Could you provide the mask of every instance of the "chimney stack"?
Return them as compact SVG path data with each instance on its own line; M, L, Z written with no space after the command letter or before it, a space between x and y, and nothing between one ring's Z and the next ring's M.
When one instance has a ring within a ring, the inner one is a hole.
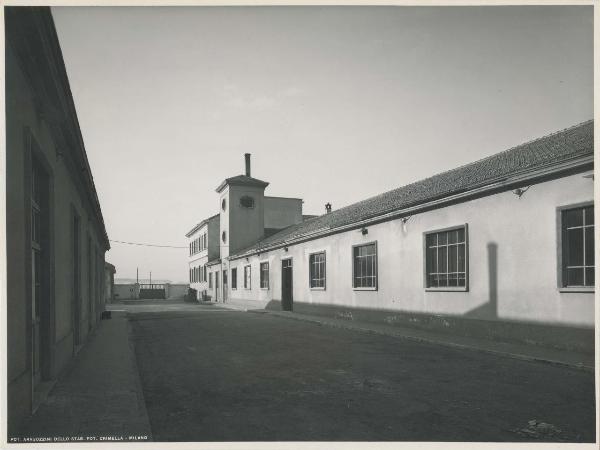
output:
M249 153L245 153L245 174L247 177L251 177L251 165L250 160L251 154Z
M326 212L327 214L331 213L332 207L331 203L328 202L325 206L326 210Z

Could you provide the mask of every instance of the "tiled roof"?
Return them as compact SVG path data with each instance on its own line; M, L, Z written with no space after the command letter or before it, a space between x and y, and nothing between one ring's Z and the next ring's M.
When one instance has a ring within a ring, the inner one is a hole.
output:
M248 186L267 187L269 183L255 178L244 175L240 175L232 177L226 179L217 187L216 191L221 192L226 185L243 185Z
M266 248L283 244L287 241L307 235L315 234L372 218L395 211L415 206L488 185L508 177L555 165L585 156L593 156L593 119L586 122L518 146L472 163L436 175L381 194L289 227L256 243L232 256L252 253Z

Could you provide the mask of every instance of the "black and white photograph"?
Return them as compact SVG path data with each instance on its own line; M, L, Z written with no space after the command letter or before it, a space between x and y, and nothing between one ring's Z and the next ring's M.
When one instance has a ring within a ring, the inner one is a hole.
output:
M595 228L594 195L594 16L598 5L592 1L545 4L454 3L323 4L129 3L23 3L3 3L4 95L0 268L2 356L2 448L92 448L97 444L142 448L148 443L193 443L200 448L376 448L387 443L441 448L497 444L506 448L576 444L578 449L598 447Z

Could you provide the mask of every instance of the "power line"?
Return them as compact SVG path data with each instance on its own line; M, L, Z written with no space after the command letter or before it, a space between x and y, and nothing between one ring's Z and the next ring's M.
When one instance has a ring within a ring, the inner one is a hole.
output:
M172 248L183 249L188 247L180 246L160 245L156 244L140 243L130 242L115 240L108 240L111 242L124 244L140 246L154 247L167 248Z

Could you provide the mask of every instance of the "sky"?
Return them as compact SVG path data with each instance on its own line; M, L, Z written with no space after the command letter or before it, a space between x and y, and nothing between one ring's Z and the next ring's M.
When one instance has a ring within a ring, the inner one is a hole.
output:
M53 14L85 144L110 239L185 248L153 248L113 243L105 258L116 266L116 278L135 278L138 267L141 277L186 282L188 274L186 233L198 222L218 212L217 187L224 178L244 173L244 152L252 153L252 176L270 182L265 195L304 198L304 214L322 214L328 201L335 209L476 160L589 119L593 117L593 11L591 6L359 7L284 6L280 7L52 7Z

